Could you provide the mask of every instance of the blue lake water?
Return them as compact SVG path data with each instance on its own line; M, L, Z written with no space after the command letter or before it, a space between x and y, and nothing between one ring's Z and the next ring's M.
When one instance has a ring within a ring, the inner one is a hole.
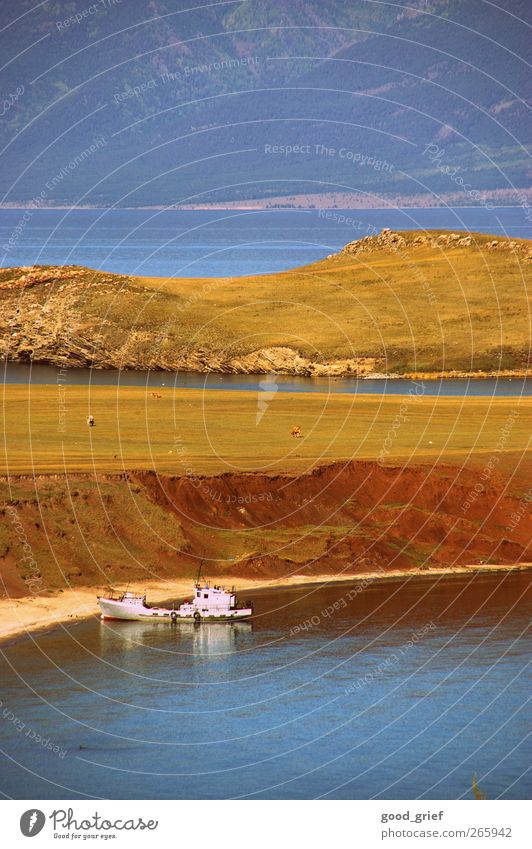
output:
M80 265L121 273L173 277L234 276L273 272L313 262L339 249L349 242L386 227L399 230L436 229L482 232L530 239L532 228L521 207L502 207L491 210L480 208L333 210L331 219L317 209L253 211L231 210L204 211L110 210L0 210L0 267L37 264Z
M517 397L532 394L532 379L499 378L489 379L459 379L425 380L388 379L318 378L297 377L279 375L269 376L264 385L265 375L229 375L163 372L159 371L128 371L112 369L103 370L83 368L61 369L48 365L5 362L0 365L0 383L34 385L57 385L59 376L63 385L135 386L202 389L220 391L224 390L259 391L265 388L277 392L314 392L339 394L384 394L407 395L411 393L427 395L500 397L505 396Z
M472 798L471 781L474 773L488 798L529 798L532 780L527 770L527 645L529 575L475 574L443 579L429 578L254 592L256 614L252 622L232 625L178 625L85 621L3 647L0 725L0 790L14 798L237 798L438 799Z

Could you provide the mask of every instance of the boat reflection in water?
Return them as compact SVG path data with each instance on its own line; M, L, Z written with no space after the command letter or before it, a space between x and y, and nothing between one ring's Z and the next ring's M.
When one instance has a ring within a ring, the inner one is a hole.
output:
M251 622L244 622L197 624L189 622L178 622L170 628L166 622L140 621L100 620L101 651L113 650L114 655L121 643L126 654L133 649L152 649L156 651L210 657L227 655L238 651L252 634L253 626Z

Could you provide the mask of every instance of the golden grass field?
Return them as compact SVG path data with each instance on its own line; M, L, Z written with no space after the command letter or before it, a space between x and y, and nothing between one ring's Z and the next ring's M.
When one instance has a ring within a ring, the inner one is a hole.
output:
M340 459L383 459L390 463L480 463L493 454L505 456L500 471L521 464L529 442L532 405L530 398L395 396L312 394L277 392L258 422L260 393L249 391L218 391L158 389L162 397L155 400L145 388L4 385L2 401L3 437L0 452L1 474L100 472L154 469L168 474L241 472L250 471L299 471ZM301 425L303 437L297 440L289 435L293 424ZM95 428L88 428L85 418L90 411L95 416Z

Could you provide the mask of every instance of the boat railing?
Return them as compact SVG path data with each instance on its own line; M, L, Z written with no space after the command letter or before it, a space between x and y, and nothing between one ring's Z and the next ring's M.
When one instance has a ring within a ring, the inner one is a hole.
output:
M113 600L120 600L123 596L124 592L116 590L112 588L105 588L102 592L101 597L106 599Z
M146 599L146 592L137 594L129 590L118 590L111 588L107 588L102 592L102 597L109 600L118 601L122 601L126 598L137 599Z

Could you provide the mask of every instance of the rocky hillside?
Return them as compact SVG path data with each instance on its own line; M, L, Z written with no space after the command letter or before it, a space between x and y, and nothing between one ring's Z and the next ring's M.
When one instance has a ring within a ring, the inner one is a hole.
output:
M231 373L269 373L312 375L432 374L527 373L529 344L527 281L530 277L531 242L475 234L387 231L350 243L338 254L306 267L263 277L179 280L126 277L77 267L8 268L0 271L0 356L9 360L52 363L56 366L172 370Z

